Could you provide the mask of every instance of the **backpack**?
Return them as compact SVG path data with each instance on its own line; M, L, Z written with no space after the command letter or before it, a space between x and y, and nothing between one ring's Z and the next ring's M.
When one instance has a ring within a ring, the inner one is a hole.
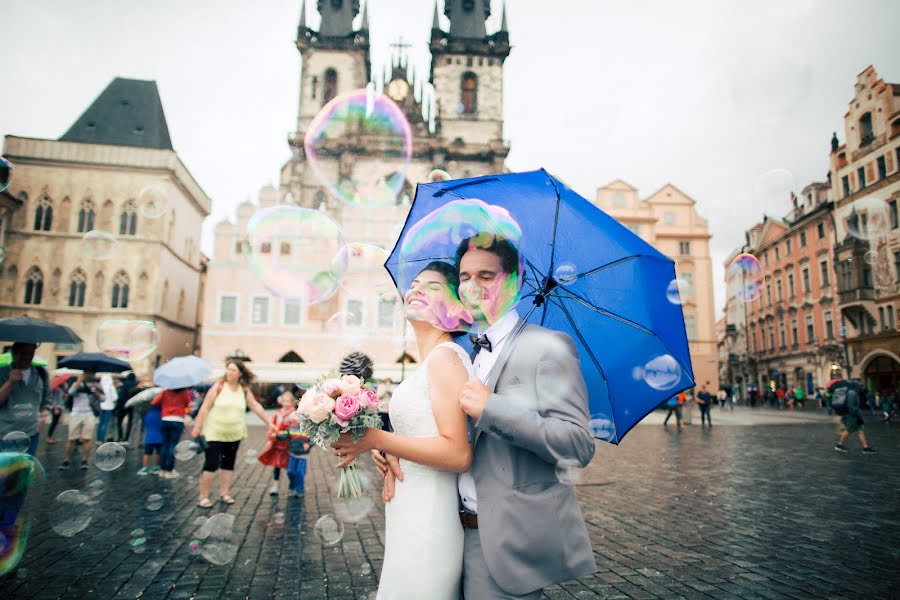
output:
M836 388L832 391L831 404L832 410L839 415L846 415L850 413L853 408L858 407L859 403L859 395L855 388L850 386L841 386Z

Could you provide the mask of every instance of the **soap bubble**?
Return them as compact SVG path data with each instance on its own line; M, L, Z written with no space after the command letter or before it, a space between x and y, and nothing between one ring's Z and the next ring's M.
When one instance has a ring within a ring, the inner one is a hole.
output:
M680 305L689 300L693 290L692 285L688 280L681 278L676 278L671 281L668 286L666 292L666 296L668 301L673 304Z
M5 248L0 247L0 266L4 262L6 254L6 252Z
M0 519L0 577L14 569L24 554L36 512L45 510L47 500L42 494L45 480L44 471L39 461L28 454L8 452L0 452Z
M93 504L88 495L78 490L70 489L61 493L55 498L51 515L52 529L59 535L66 537L71 537L87 528L93 518Z
M595 438L608 441L615 439L615 427L613 422L609 417L609 415L602 413L591 414L591 422L592 434Z
M11 163L6 158L0 157L0 192L1 192L7 189L11 181L13 168Z
M168 207L168 198L166 194L160 186L151 185L144 188L140 191L138 198L138 202L142 215L149 219L155 219L163 215L166 211Z
M334 509L335 517L342 522L351 523L357 523L363 520L373 509L375 505L372 498L366 495L356 498L338 498L334 500Z
M568 285L574 283L577 279L579 274L576 266L570 262L564 262L557 266L554 271L554 278L560 285Z
M279 205L257 211L248 222L248 235L250 240L251 266L259 280L271 293L284 298L297 299L308 305L323 301L331 297L337 289L346 269L346 264L334 259L345 245L341 227L321 211L292 206Z
M201 544L199 540L191 540L189 543L189 554L193 557L200 555L201 551Z
M193 440L184 440L175 445L174 454L177 461L188 461L196 457L200 451L200 447L198 443Z
M643 367L636 367L633 372L635 379L642 380L652 388L663 391L675 388L681 380L681 367L675 358L668 354L664 354L654 358L646 363Z
M876 265L878 258L878 253L874 251L867 251L864 256L864 260L867 264L872 265Z
M227 513L220 513L210 518L201 528L196 537L204 541L198 543L200 554L209 562L215 565L223 565L232 561L237 554L238 546L235 539L234 529L235 516Z
M152 354L158 346L160 339L158 328L154 322L143 320L119 319L109 319L101 322L97 332L97 344L101 351L127 361L138 361Z
M272 517L272 523L277 524L283 524L285 521L285 514L282 512L276 512Z
M385 290L394 290L394 285L389 273L384 266L388 253L383 249L374 245L362 243L349 243L340 249L333 259L334 265L332 272L340 272L343 268L343 275L340 281L341 288L349 294L362 295L372 291L383 294Z
M343 523L331 515L324 515L318 519L315 525L315 530L323 542L327 546L333 546L339 543L343 537L344 533L344 528Z
M726 271L726 278L729 296L732 296L743 302L750 302L759 298L761 293L763 280L763 270L757 258L751 254L741 253L731 262Z
M837 210L835 217L837 232L839 241L843 241L846 236L851 236L859 240L870 242L888 234L891 229L891 217L889 204L881 198L870 196L855 201Z
M87 493L92 499L99 497L103 492L105 487L105 483L100 479L96 479L89 484Z
M37 411L34 405L28 402L22 402L12 406L10 410L16 420L24 420L33 418L37 416Z
M13 431L3 436L2 441L0 441L0 449L4 452L8 452L25 453L29 448L31 441L30 436L20 431Z
M115 442L108 442L101 445L97 450L95 454L95 465L100 469L104 471L111 471L121 467L124 463L126 456L126 448Z
M557 478L560 482L569 485L575 485L581 480L584 474L584 469L576 461L568 459L563 459L557 462L555 470Z
M156 511L161 509L164 503L164 498L159 494L154 493L148 496L145 501L145 508L150 511Z
M82 241L84 254L88 257L95 260L108 260L112 256L117 240L117 236L111 232L95 229L84 234Z
M244 463L251 465L256 463L258 458L259 452L257 449L251 448L247 449L244 455Z
M138 528L131 531L131 537L135 538L144 536L144 530L140 528Z
M304 142L307 161L319 179L333 196L353 206L376 207L394 202L405 181L405 172L412 153L412 135L410 125L403 112L395 103L383 94L365 90L358 90L334 98L326 104L308 126ZM378 160L360 161L350 165L340 164L335 170L335 157L339 158L346 148L358 145L363 139L373 144L378 154Z
M753 184L753 196L756 203L764 207L783 211L790 205L791 195L796 188L796 180L794 175L790 170L782 168L776 168L765 172L756 177Z
M145 544L147 540L145 537L138 537L131 540L132 551L136 554L142 554L145 550Z
M434 169L427 175L426 180L427 182L431 183L447 181L451 180L452 178L449 173L443 170L439 169Z
M205 525L208 520L208 518L203 516L198 516L193 523L194 526L201 527Z

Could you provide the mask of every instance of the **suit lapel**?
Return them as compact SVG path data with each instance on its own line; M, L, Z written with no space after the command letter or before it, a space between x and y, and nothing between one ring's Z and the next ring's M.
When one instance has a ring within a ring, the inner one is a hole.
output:
M503 370L517 342L519 334L523 331L527 324L520 328L521 323L517 323L509 340L503 346L503 348L497 360L489 374L488 378L485 384L492 392L496 392L496 386ZM481 434L481 430L476 428L475 439L473 446L476 444Z

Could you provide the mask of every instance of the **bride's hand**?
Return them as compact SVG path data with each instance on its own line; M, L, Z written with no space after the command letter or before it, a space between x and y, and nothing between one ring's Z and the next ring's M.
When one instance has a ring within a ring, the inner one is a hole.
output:
M335 455L342 459L336 467L340 468L347 466L353 462L357 456L368 452L375 447L376 429L368 429L354 445L349 434L342 434L338 440L331 444Z
M392 472L388 472L384 480L383 487L382 496L383 503L387 503L394 497L395 480L394 476Z

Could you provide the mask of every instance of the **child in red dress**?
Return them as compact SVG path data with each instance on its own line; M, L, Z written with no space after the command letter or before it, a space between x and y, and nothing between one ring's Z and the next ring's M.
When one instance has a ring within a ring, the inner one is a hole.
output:
M262 464L273 467L273 483L269 491L269 495L279 495L279 481L281 470L287 470L289 463L289 446L290 442L287 430L294 421L294 415L296 408L296 400L291 392L286 392L277 397L281 407L275 414L272 421L276 432L270 431L266 448L259 454L258 459Z

